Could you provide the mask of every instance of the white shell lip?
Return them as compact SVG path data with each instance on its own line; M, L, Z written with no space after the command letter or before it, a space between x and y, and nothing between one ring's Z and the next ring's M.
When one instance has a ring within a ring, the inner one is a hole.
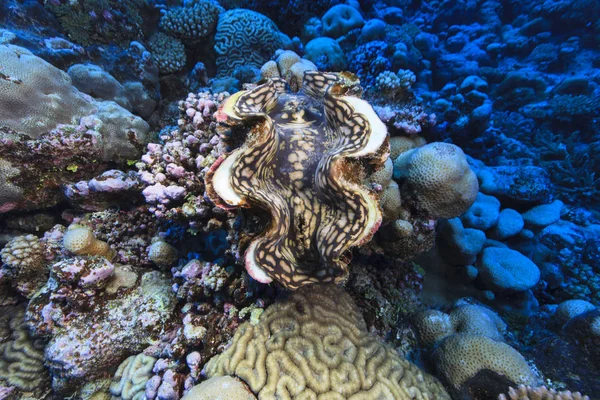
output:
M230 181L233 165L237 158L241 150L242 149L237 149L228 156L225 159L218 167L212 178L212 182L213 188L217 194L223 201L229 205L234 206L240 205L243 199L234 189Z
M386 126L377 115L369 103L364 100L351 96L345 96L340 99L346 102L354 109L354 112L363 115L369 122L371 130L367 144L361 149L348 156L358 157L374 153L381 147L388 134Z
M254 279L259 282L265 284L270 284L273 280L262 267L259 266L256 262L255 251L257 246L257 242L255 240L249 247L246 252L245 259L245 267L249 275Z

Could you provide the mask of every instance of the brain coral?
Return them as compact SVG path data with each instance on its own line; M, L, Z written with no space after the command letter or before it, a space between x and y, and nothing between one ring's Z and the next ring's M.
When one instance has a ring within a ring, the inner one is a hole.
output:
M186 3L184 7L177 7L169 8L160 20L160 27L168 34L183 40L193 40L205 38L211 35L215 30L219 16L223 9L218 3L208 0L198 0Z
M152 370L155 363L156 359L141 353L128 358L120 364L113 378L110 388L110 393L115 396L123 400L140 400L144 398L144 392L146 383L152 376Z
M217 65L220 76L231 75L237 66L250 66L261 68L263 64L271 58L277 49L291 47L291 41L285 34L281 33L273 21L261 14L250 10L242 9L233 9L222 14L218 22L214 48L217 54Z
M285 398L290 399L324 398L337 399L450 399L442 385L434 378L428 375L370 335L359 311L349 295L333 285L309 285L295 292L286 299L268 308L262 315L257 325L246 323L238 328L231 346L220 355L210 360L204 369L208 376L234 375L242 379L259 398L264 400Z
M274 79L252 90L239 92L229 98L223 106L220 118L233 125L246 123L250 128L245 143L227 156L219 158L206 178L207 192L213 201L222 208L243 207L258 207L269 211L271 220L264 233L251 242L245 254L246 268L252 277L264 283L272 282L273 278L290 290L309 283L341 281L347 273L345 254L350 248L367 242L380 225L381 215L376 194L362 184L366 168L381 165L389 148L387 130L368 103L345 92L352 89L355 82L348 80L342 75L326 74L310 71L305 74L303 89L299 94L284 93L284 81Z
M0 320L0 333L7 328L11 332L9 340L0 344L0 386L11 386L25 392L36 392L39 396L24 396L21 398L41 398L41 393L47 388L49 381L49 376L44 364L44 343L30 336L28 328L24 320L24 310L17 307L1 307L0 312L2 316Z
M76 89L72 85L71 78L63 71L55 67L21 47L10 45L0 45L0 127L7 127L35 138L52 129L58 124L70 124L78 122L78 118L92 113L94 109L92 101L87 99Z
M248 389L245 384L232 377L226 376L217 376L219 377L214 377L195 386L184 396L182 400L217 400L225 398L232 400L255 400L256 398Z

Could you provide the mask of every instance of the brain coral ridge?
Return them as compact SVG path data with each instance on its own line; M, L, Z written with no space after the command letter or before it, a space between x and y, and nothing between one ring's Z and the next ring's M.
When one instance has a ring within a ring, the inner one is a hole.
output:
M271 220L265 231L251 242L245 254L246 268L252 277L265 284L276 280L288 289L296 289L305 284L321 282L340 282L347 274L346 252L352 247L363 244L370 239L381 223L381 213L375 193L362 184L367 168L374 169L381 167L390 149L387 130L368 103L345 92L353 83L344 75L327 74L311 71L304 74L303 91L296 94L284 92L285 82L275 78L251 90L239 92L228 99L223 105L218 118L231 124L248 127L246 143L215 163L206 178L207 192L213 201L222 208L243 207L257 207L270 212Z
M261 400L280 399L394 399L398 400L417 399L450 399L442 385L434 378L428 375L370 335L359 311L348 294L334 285L308 285L294 292L286 299L268 308L262 315L257 325L246 323L240 326L233 339L232 345L220 355L210 360L204 371L208 376L235 375L247 383L250 388Z

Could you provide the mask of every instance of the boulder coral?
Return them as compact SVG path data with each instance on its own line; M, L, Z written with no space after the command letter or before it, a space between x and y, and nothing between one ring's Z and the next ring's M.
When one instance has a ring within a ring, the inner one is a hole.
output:
M462 150L456 146L448 143L436 142L404 152L394 160L394 177L405 181L406 189L424 211L433 218L451 218L459 215L471 206L475 200L479 188L477 178L475 174L468 165L467 160Z
M242 379L259 398L266 400L282 398L295 399L307 398L386 399L408 400L416 398L441 400L450 398L440 383L433 377L425 373L369 333L360 313L350 296L336 286L330 285L309 285L295 292L285 300L276 303L265 311L256 325L247 322L238 328L231 345L222 354L211 359L205 367L205 373L210 377L225 375L233 375Z
M220 110L221 119L232 125L241 126L247 135L245 143L226 156L219 158L206 178L207 192L213 201L222 208L259 207L268 211L271 219L263 233L251 242L245 254L245 264L249 274L260 282L267 283L275 280L288 289L296 289L305 284L321 282L340 282L347 274L346 251L368 241L381 224L381 213L376 193L361 183L367 171L380 168L389 150L387 130L368 103L350 94L357 88L351 76L310 72L304 74L303 90L298 94L285 93L283 80L272 79L252 90L239 92L228 99Z
M451 386L453 392L466 392L477 393L477 387L493 387L496 379L500 382L507 380L514 383L534 386L538 384L538 378L529 366L523 356L513 348L504 343L496 341L486 336L464 333L460 333L451 336L444 340L436 350L433 355L437 370L443 380Z
M115 252L106 242L96 239L91 228L83 225L73 224L68 229L63 239L63 244L66 250L76 255L88 255L105 257L110 260L115 257Z

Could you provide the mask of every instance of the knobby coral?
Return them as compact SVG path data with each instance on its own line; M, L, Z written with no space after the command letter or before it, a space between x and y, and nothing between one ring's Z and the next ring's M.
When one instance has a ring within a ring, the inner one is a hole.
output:
M232 125L249 127L245 143L227 156L216 161L206 178L208 194L215 203L223 208L242 207L258 207L269 211L271 220L264 233L251 242L245 254L246 268L252 277L264 283L276 280L289 289L296 289L305 284L320 282L339 282L348 274L345 254L350 248L367 242L380 225L381 213L376 194L361 184L367 169L376 169L382 165L389 148L386 129L368 103L349 94L355 88L352 76L305 72L303 90L298 94L284 93L284 81L272 79L252 90L240 92L230 97L223 106L220 118Z
M247 383L252 391L262 400L279 399L321 398L338 399L436 399L441 400L450 398L440 383L400 356L391 348L385 346L369 333L358 309L349 295L334 285L309 285L295 292L286 300L269 307L262 315L257 325L245 322L237 331L231 346L220 355L211 359L205 367L205 373L210 377L225 375L236 375Z

